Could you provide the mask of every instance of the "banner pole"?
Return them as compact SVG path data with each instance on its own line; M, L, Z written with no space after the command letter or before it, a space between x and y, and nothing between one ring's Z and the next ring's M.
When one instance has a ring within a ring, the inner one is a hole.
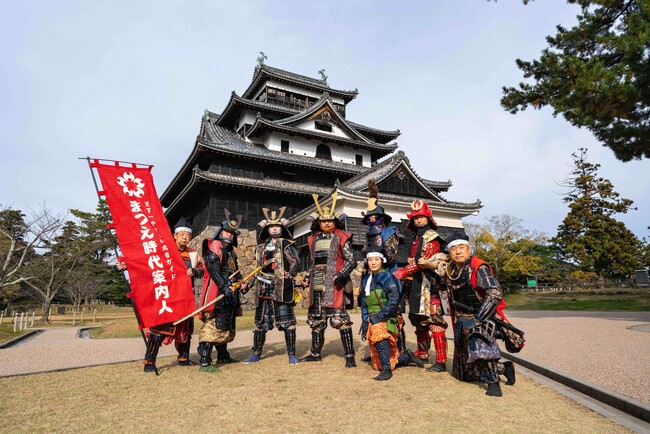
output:
M105 211L100 211L103 220L106 225L106 230L108 231L111 242L117 258L118 248L118 243L108 227L109 221ZM141 317L138 312L132 297L129 297L136 319L138 323L140 332L146 348L147 340L142 325ZM98 185L93 169L90 165L91 157L86 157L88 165L98 197L101 199L100 191ZM130 282L122 270L120 273L122 275L124 282L124 287L128 295L131 291ZM92 159L98 161L98 159Z

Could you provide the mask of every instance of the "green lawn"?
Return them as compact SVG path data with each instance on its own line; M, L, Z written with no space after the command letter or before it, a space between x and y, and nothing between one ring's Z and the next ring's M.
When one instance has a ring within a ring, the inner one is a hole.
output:
M11 322L7 323L6 320L0 327L0 343L3 343L13 339L22 335L32 330L17 330L15 334L13 331L13 323Z
M548 292L522 292L507 294L505 298L508 309L515 310L592 310L615 311L650 311L650 288L605 288L596 290L580 290Z

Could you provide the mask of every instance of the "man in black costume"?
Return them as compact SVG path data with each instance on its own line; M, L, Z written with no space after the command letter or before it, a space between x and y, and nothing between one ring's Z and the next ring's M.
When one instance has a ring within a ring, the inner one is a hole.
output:
M260 243L257 247L256 252L257 266L262 267L261 273L257 278L256 286L258 301L255 313L255 329L253 333L253 354L243 361L246 363L255 363L260 361L267 332L273 329L275 323L279 331L284 331L289 363L293 365L300 363L295 355L296 345L296 319L294 309L294 284L293 279L299 271L300 263L296 249L286 226L290 221L282 217L286 207L282 207L278 212L263 208L265 219L258 224L261 228L259 236Z
M241 276L237 263L237 256L233 249L237 244L237 237L240 233L241 215L233 219L229 211L225 210L226 220L222 222L212 239L204 240L202 249L205 266L205 274L201 302L202 307L220 295L225 295L222 299L200 313L200 317L203 322L199 337L198 351L200 358L200 371L216 371L211 364L212 360L211 355L213 347L217 349L217 364L238 362L231 358L226 345L235 338L236 330L236 321L241 305L239 290L245 292L247 288L245 283L240 284Z
M499 374L503 374L507 380L505 385L515 384L515 371L512 362L499 363L500 355L499 347L496 342L497 338L505 338L508 331L494 322L509 323L503 312L505 304L500 286L493 274L490 266L477 257L471 254L471 248L466 235L449 240L447 247L451 262L444 273L446 285L450 293L454 324L454 351L452 375L462 381L478 381L487 383L487 396L503 396L499 381ZM523 345L523 336L519 336L517 352Z

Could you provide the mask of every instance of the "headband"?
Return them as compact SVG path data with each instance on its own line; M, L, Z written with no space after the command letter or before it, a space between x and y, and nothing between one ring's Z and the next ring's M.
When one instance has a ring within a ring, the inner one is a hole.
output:
M470 244L467 240L461 239L457 239L448 243L446 248L447 248L448 252L450 248L454 246L463 244L469 246L470 246Z
M176 229L175 227L174 234L175 234L179 232L187 232L191 234L192 234L192 229L187 227L177 227Z
M377 257L381 258L383 263L387 263L385 262L387 261L384 255L380 252L370 252L366 254L366 259L373 257Z

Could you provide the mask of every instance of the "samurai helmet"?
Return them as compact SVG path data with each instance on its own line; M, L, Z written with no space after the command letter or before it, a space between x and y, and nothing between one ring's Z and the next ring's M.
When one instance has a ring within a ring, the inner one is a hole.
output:
M369 198L367 202L368 206L367 207L366 213L362 212L363 217L361 221L363 224L368 225L369 223L368 221L370 216L376 216L377 219L382 219L382 223L386 226L392 221L392 217L386 213L383 207L377 203L378 201L378 188L376 183L374 179L368 180L368 192Z
M271 211L267 208L262 209L265 219L261 220L258 224L261 228L259 238L261 241L265 241L270 237L269 228L274 225L279 225L282 229L280 237L289 239L292 238L287 226L289 224L289 220L282 217L287 207L282 207L277 211Z
M233 216L230 211L224 208L225 217L226 219L222 222L220 226L214 234L213 239L219 239L219 234L220 236L222 230L226 230L234 233L233 240L231 244L235 247L237 246L237 236L240 235L239 227L240 227L242 220L242 215Z
M307 218L313 221L312 222L311 231L319 230L319 221L324 220L334 220L336 229L344 229L344 221L347 216L340 212L335 212L335 208L337 200L338 192L335 192L331 195L332 199L332 203L331 207L321 207L319 203L317 194L312 194L316 206L317 212L313 213Z
M432 229L436 230L438 226L432 216L432 212L429 208L425 201L417 200L411 204L412 211L406 214L406 215L409 220L407 226L407 228L414 232L418 232L414 222L414 218L418 216L425 216L429 220L429 224Z

